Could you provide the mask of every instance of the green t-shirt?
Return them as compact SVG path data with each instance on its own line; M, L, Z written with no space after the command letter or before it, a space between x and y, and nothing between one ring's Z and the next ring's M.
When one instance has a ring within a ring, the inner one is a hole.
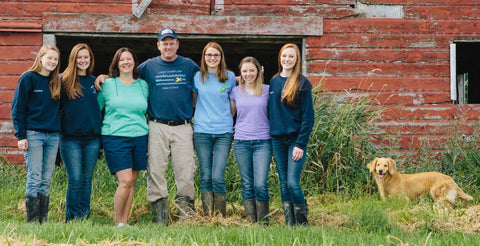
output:
M116 77L106 79L104 84L102 84L102 91L98 93L97 99L101 110L105 109L105 113L103 121L101 134L104 135L128 137L136 137L143 136L148 134L148 127L146 115L148 104L148 84L144 80L139 78L129 85L126 85Z

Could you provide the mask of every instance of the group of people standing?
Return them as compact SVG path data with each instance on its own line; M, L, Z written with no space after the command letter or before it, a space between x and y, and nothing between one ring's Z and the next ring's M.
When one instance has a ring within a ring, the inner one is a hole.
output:
M165 175L170 159L173 169L177 191L175 198L179 219L189 219L194 211L195 190L194 179L196 168L195 150L199 162L201 199L204 215L210 216L217 212L226 217L226 195L225 172L232 143L242 182L242 196L246 215L251 222L268 223L269 208L268 175L273 154L278 171L285 221L287 225L307 224L308 206L300 185L300 176L305 162L307 145L314 120L311 90L311 83L301 73L301 53L295 44L284 44L278 55L278 72L270 81L270 85L263 84L263 68L254 57L245 57L239 64L240 74L237 80L233 72L228 71L222 46L215 42L210 42L203 49L200 67L190 59L177 54L179 41L174 30L165 27L159 32L157 46L161 54L140 64L133 50L124 47L117 50L110 65L108 75L93 76L94 58L92 51L86 44L76 44L71 51L68 65L63 73L59 73L59 50L53 46L46 45L41 48L32 67L20 77L12 105L12 117L19 148L24 151L27 169L25 200L28 222L45 222L48 214L49 188L59 147L68 177L66 204L66 221L89 218L92 176L101 145L111 174L118 177L118 185L114 199L115 224L119 227L128 226L127 222L133 204L134 184L141 170L147 170L147 196L156 222L166 226L169 222L169 207L167 183Z

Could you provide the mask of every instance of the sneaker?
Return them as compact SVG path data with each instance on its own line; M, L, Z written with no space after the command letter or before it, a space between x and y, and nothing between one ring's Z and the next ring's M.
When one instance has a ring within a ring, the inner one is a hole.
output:
M119 223L117 226L117 228L120 228L125 226L125 224L123 223Z

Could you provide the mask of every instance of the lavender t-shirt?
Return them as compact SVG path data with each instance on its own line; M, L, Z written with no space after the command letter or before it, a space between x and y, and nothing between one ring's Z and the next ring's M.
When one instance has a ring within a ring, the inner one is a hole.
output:
M248 94L243 86L238 86L234 87L230 95L230 99L235 102L237 113L237 121L236 119L234 138L236 140L266 140L271 139L269 129L268 111L269 85L263 85L263 95L260 96Z

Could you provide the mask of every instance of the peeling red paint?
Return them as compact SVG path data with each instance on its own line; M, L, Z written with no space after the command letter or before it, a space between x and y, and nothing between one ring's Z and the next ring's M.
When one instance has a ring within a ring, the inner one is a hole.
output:
M450 63L449 44L456 39L480 40L480 11L477 0L366 0L362 4L399 5L403 7L404 19L365 18L355 8L356 0L270 0L266 1L250 0L174 0L152 1L139 19L132 15L132 0L87 0L83 1L69 0L48 1L40 0L9 0L0 3L0 120L2 127L0 146L0 154L12 161L21 162L23 158L15 145L9 112L12 97L19 75L30 66L42 42L44 33L135 34L155 34L163 26L173 27L181 35L198 35L295 36L304 37L307 75L315 85L320 83L327 93L343 93L350 90L343 98L366 96L371 97L376 106L384 110L377 125L385 135L378 134L379 140L371 138L374 143L393 142L402 146L397 151L408 152L429 144L435 148L445 141L445 134L455 127L469 134L477 127L480 116L480 105L455 105L450 102Z

